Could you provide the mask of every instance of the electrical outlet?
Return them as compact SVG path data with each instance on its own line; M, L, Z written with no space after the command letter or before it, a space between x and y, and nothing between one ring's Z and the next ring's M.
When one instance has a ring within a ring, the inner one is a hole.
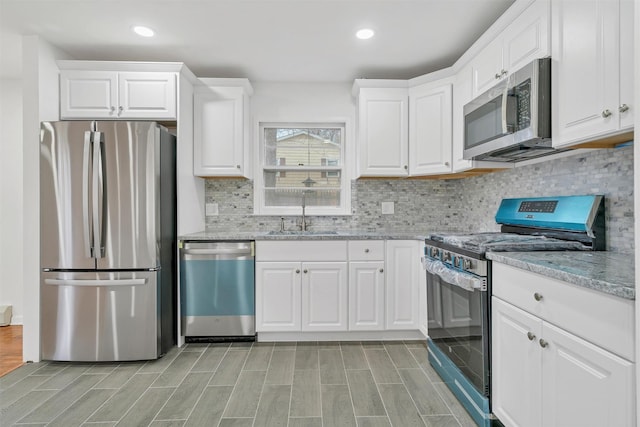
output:
M208 216L215 216L219 215L218 204L216 203L206 203L205 208L205 215Z
M382 214L394 214L394 202L382 202L381 205Z

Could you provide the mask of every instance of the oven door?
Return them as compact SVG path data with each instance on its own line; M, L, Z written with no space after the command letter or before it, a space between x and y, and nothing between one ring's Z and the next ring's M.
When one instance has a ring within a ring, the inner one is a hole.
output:
M487 290L473 289L455 284L449 275L440 275L427 270L428 329L430 339L455 365L482 395L489 397L489 375L490 359L489 355L490 333L488 302L489 303ZM459 274L465 273L453 272Z

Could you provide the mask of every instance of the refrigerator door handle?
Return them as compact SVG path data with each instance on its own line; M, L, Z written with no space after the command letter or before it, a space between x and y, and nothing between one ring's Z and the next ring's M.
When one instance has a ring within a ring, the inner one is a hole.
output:
M104 134L101 132L93 132L93 187L92 196L93 218L93 236L94 256L96 259L104 257L104 224L104 210L107 206L104 202L105 192L105 185L103 153L104 149L103 144Z
M92 287L101 286L131 286L144 285L147 283L147 279L141 278L139 279L107 279L103 280L99 279L45 279L44 283L48 285L65 286L88 286Z
M83 172L82 179L82 209L84 245L85 253L86 257L91 258L93 257L93 247L92 245L93 237L90 218L91 217L90 194L90 180L93 157L92 154L92 132L87 130L84 134Z

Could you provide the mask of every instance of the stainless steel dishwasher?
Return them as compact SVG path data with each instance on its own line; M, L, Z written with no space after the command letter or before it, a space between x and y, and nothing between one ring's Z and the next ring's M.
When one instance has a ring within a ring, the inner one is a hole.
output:
M247 241L236 242L184 241L180 250L180 299L182 332L188 341L247 340L255 339L255 291L254 242Z

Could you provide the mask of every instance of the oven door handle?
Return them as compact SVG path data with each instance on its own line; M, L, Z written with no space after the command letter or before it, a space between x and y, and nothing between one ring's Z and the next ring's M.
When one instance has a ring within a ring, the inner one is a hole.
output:
M444 281L453 285L469 291L473 291L477 290L482 291L487 291L487 283L485 277L476 276L472 274L456 270L448 266L440 260L431 259L426 257L421 258L423 266L427 272L438 276Z

